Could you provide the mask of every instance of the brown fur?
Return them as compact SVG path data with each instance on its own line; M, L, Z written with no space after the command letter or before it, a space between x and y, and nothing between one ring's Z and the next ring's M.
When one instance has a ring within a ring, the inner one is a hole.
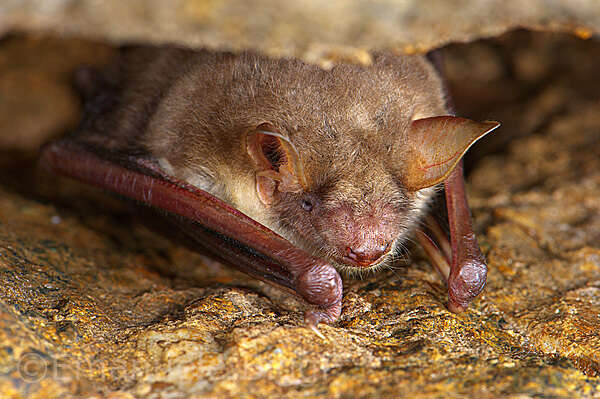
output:
M402 173L409 141L408 127L414 119L447 114L441 80L432 66L424 57L377 54L371 67L343 64L327 70L296 60L277 60L250 53L237 55L167 48L145 48L125 51L118 67L106 75L115 92L94 103L96 118L92 118L87 127L90 142L101 135L104 144L108 133L112 148L147 151L159 160L165 170L221 198L300 246L340 264L343 252L366 241L381 243L391 240L397 246L416 224L434 190L429 188L414 193L402 187ZM309 185L303 193L283 193L274 206L266 206L257 198L254 166L245 148L245 134L266 121L291 140L298 151ZM309 213L299 206L307 197L315 204Z

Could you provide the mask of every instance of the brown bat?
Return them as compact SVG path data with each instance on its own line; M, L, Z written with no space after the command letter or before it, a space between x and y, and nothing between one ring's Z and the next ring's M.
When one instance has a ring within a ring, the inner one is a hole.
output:
M118 64L101 74L81 69L77 78L88 101L80 127L72 137L48 145L42 150L41 161L49 170L101 187L169 213L198 244L223 261L255 277L292 291L314 306L305 315L306 324L315 330L318 322L335 322L341 313L342 281L336 269L351 271L373 269L390 263L399 247L413 233L447 281L450 311L461 312L485 285L487 269L471 227L471 217L465 196L460 158L474 142L500 125L495 122L480 123L450 115L441 77L425 57L376 53L370 66L339 64L328 70L293 59L272 59L252 53L234 54L169 48L144 47L123 49ZM418 227L440 183L445 183L451 243L430 217L428 224L441 249Z

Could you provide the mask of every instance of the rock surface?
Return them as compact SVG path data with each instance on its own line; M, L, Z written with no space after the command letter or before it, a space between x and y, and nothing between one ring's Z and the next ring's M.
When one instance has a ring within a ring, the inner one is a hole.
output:
M464 314L456 315L445 310L445 287L416 249L410 263L360 280L346 280L341 322L320 328L327 340L323 341L301 325L302 304L286 294L211 261L157 234L120 201L79 184L45 174L35 169L36 145L73 125L78 112L76 97L67 87L71 70L80 63L105 63L112 49L104 45L72 40L12 37L0 44L0 244L0 397L20 398L108 397L112 398L257 397L357 397L600 398L600 99L596 74L600 67L600 44L562 36L516 33L493 41L453 47L448 52L450 80L461 113L503 120L505 127L494 134L516 136L504 149L502 139L492 147L479 147L486 156L478 159L470 176L470 196L480 243L490 263L487 289Z
M275 0L173 0L169 1L155 0L3 0L0 4L0 33L15 30L41 30L120 42L126 41L167 42L214 48L259 49L270 54L289 55L311 59L364 56L364 49L395 47L404 52L426 51L451 42L461 42L496 35L518 27L542 30L560 30L573 32L585 38L600 32L600 7L596 0L481 0L477 1L403 0L332 0L325 2L314 0L279 1Z

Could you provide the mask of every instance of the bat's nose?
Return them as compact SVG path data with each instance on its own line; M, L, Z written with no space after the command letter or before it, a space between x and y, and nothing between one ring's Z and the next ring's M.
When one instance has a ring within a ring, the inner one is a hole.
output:
M377 262L381 258L386 255L390 248L390 243L388 242L383 244L367 242L365 242L360 245L353 247L347 247L345 258L357 266L362 267L368 267Z

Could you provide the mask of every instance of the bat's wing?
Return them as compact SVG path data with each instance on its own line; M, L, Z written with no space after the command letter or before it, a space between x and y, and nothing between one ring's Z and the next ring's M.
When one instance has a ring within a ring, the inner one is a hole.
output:
M305 319L308 326L314 329L319 322L335 322L341 313L342 282L338 272L330 265L310 255L267 228L210 194L164 173L151 159L104 150L72 139L66 139L48 144L42 149L40 163L54 173L72 178L94 185L173 215L187 226L185 230L198 244L226 263L250 275L267 282L292 291L317 308L306 312Z
M452 251L450 271L447 282L448 286L448 309L456 313L464 311L470 302L481 293L486 283L487 277L487 268L486 261L480 249L472 227L472 218L466 195L462 160L445 181L445 192Z

